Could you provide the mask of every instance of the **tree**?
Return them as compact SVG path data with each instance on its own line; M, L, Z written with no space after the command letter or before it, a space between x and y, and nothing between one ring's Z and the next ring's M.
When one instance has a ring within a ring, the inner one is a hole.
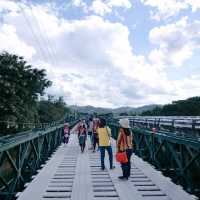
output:
M64 122L65 115L70 113L71 112L69 108L66 105L62 97L59 97L57 100L55 97L51 96L52 97L47 99L49 100L44 100L39 102L38 104L38 108L39 120L41 123L48 123L58 121L62 119L63 119Z
M51 81L46 78L46 74L45 70L41 70L34 68L25 61L23 57L20 57L16 55L10 54L6 52L0 53L0 114L0 120L11 121L30 121L34 122L38 118L37 107L37 100L39 95L43 95L45 89L51 85Z
M119 116L128 116L128 113L126 112L121 112L123 113L119 113Z
M192 97L185 100L182 100L174 101L170 104L165 105L162 107L157 107L150 111L143 112L142 115L145 116L199 116L200 114L200 97Z

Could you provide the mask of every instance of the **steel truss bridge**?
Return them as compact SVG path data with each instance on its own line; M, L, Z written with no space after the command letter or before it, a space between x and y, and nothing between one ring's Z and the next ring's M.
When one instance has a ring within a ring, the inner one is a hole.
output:
M0 139L0 200L9 199L13 199L13 196L15 196L16 192L21 190L25 184L31 180L30 178L37 173L37 170L40 169L45 162L54 151L61 145L63 136L62 129L63 131L63 125L59 125L54 127L50 127L46 129L43 129L39 131L27 132L19 134L15 137L12 137ZM75 123L70 123L72 127Z
M133 125L132 130L134 134L134 152L132 169L130 182L121 182L117 180L117 175L120 175L120 168L116 162L116 167L113 171L107 170L101 172L98 153L92 153L88 150L83 154L81 154L77 143L77 136L73 135L69 145L65 148L62 144L62 133L63 125L61 125L23 135L1 141L0 146L0 200L10 200L18 198L19 200L52 199L57 200L61 199L86 200L107 200L128 199L163 200L185 200L196 199L187 192L198 195L200 191L200 142L194 138L186 138L168 131L158 130L152 132L150 127L141 126L141 120L136 127L136 121L131 120ZM109 122L112 132L113 138L117 137L119 126L116 119ZM182 185L185 191L178 186L176 184ZM72 122L71 127L75 126L76 122ZM113 140L113 149L115 149L115 141ZM171 178L165 178L166 175Z
M191 137L189 138L196 137L200 137L200 116L127 116L127 118L129 118L131 126L134 127L139 127L149 129L153 128L153 127L160 131L164 130L173 133L173 134L182 135L185 137ZM116 118L119 119L120 117Z
M155 117L153 116L128 116L134 135L134 150L136 155L147 161L153 165L164 174L172 178L174 182L183 186L187 191L200 194L200 131L200 117L188 116L170 116L166 117L160 116ZM110 124L112 128L113 137L116 138L118 133L118 126L117 122L121 117L111 120Z

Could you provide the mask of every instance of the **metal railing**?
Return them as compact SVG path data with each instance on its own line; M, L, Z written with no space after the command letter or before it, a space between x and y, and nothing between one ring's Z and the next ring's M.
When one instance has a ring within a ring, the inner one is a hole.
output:
M16 135L16 137L5 138L1 141L0 146L0 199L9 200L14 199L17 192L23 190L24 184L30 181L32 176L37 173L37 171L41 166L56 149L61 143L63 139L63 125L58 125L56 126L47 128L47 129L35 131L29 131L21 133ZM74 126L77 121L75 121L70 123L70 127Z
M185 137L192 138L196 139L196 138L200 140L200 116L128 116L125 118L128 118L130 122L131 127L135 127L148 129L151 130L152 128L156 128L157 130L166 132ZM123 117L117 117L116 120L117 120Z
M189 192L199 195L200 193L200 141L193 139L189 138L185 138L172 133L162 131L154 132L144 128L132 128L133 136L133 147L135 154L142 158L143 160L147 161L153 165L165 175L170 177L176 183L181 185ZM119 124L115 122L110 122L109 125L112 130L112 136L116 139L118 135L119 129Z

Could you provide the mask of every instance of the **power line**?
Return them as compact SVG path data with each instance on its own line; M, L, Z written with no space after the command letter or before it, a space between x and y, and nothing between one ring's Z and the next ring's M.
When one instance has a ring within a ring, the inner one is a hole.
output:
M32 16L35 22L35 28L37 28L37 30L40 36L38 36L37 31L36 33L24 11L23 7L20 4L19 6L23 14L27 24L29 26L32 33L34 37L37 42L41 52L42 56L44 59L44 60L48 62L48 56L52 63L52 64L56 66L58 62L57 55L56 51L55 50L51 44L48 33L47 29L45 27L44 23L42 23L42 21L37 20L37 18L34 13L32 8L28 3L27 5L30 9ZM46 45L45 46L48 48L43 48L41 45L42 43ZM45 33L46 37L44 37L43 33ZM22 3L23 3L22 0L19 1Z
M40 51L39 55L40 54L41 59L46 61L47 62L48 62L48 58L46 56L45 52L40 44L40 41L31 24L28 18L27 17L25 12L22 6L21 7L21 3L18 4L18 5L22 13L24 18L27 25L30 29L29 30L31 31L33 38L36 42L37 46L38 45Z
M48 32L44 23L43 24L41 20L40 23L41 26L39 27L43 27L43 29L46 35L47 44L48 44L51 50L53 57L55 61L55 64L59 63L58 62L57 54L55 48L54 49L50 39Z
M42 32L44 31L44 27L43 25L43 30L42 30L40 21L38 21L35 15L31 6L29 5L27 6L30 8L32 16L33 16L33 18L35 21L38 31L43 42L47 48L46 49L50 59L51 59L53 65L56 65L56 60L53 49L50 44L49 39L48 41L48 36L46 32L46 31L45 29L46 36L45 38Z

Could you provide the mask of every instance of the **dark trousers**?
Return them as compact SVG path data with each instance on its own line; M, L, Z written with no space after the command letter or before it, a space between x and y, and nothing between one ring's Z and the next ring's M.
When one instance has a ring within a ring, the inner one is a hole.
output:
M95 136L93 136L93 150L97 149L96 148L96 144L97 146L99 142L99 140L100 139Z
M79 138L79 144L81 148L81 150L83 153L85 148L86 142L86 135L80 135Z
M69 137L65 137L65 135L63 139L64 144L67 144L69 140Z
M113 166L113 156L112 147L110 146L100 146L100 150L101 164L101 168L104 169L105 167L104 161L105 155L105 150L107 150L109 156L110 168L114 167Z
M85 142L81 144L80 143L81 148L81 152L84 152L85 146Z
M126 163L122 163L121 166L124 178L125 177L129 177L130 176L131 166L131 159L130 161L132 153L132 149L127 149L126 152L128 160L128 162Z

